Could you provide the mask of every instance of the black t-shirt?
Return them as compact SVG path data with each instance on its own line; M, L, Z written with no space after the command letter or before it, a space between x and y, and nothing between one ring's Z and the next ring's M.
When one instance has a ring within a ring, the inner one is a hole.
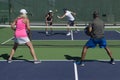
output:
M53 13L49 13L46 15L47 21L51 21L53 17L52 14Z

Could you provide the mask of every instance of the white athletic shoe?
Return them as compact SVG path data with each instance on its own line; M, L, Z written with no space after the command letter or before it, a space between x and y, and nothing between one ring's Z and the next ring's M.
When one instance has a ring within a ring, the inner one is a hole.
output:
M38 64L42 62L40 61L34 61L34 64Z
M76 31L80 31L78 28Z
M48 35L48 31L46 31L46 35Z
M76 28L75 33L77 33L81 30L77 29Z
M70 36L72 34L69 32L65 35Z

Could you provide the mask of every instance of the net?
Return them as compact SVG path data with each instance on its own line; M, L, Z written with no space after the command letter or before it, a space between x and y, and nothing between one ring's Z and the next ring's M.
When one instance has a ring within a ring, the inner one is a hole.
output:
M69 27L63 26L52 26L53 30L53 34L48 27L48 31L50 35L46 35L45 30L46 26L31 26L32 36L32 42L35 47L83 47L83 46L89 38L89 36L87 36L84 32L85 25L80 25L82 26L77 25L79 26L70 27L71 29L71 33L73 33L69 36L65 35L67 34L67 28ZM108 44L108 46L115 47L120 47L120 26L110 26L110 25L105 27L105 36L107 40ZM0 39L1 46L0 47L6 47L13 46L14 40L13 42L14 37L13 36L14 32L11 30L10 25L0 25L0 36L5 36L1 38ZM77 32L76 29L79 29ZM25 45L21 45L22 47Z

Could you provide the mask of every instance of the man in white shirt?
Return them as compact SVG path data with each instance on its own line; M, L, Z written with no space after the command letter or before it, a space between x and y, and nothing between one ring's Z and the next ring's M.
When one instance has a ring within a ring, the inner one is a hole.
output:
M63 9L64 13L64 15L60 17L61 16L56 16L60 19L61 19L65 17L67 17L68 21L68 25L66 26L68 26L67 30L68 30L67 36L71 35L70 29L69 26L74 26L74 23L75 19L73 15L75 15L77 14L66 9Z

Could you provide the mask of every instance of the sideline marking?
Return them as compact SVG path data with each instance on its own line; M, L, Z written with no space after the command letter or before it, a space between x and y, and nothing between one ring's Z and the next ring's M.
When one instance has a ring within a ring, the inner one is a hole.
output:
M4 44L8 42L14 38L14 37L11 38L1 43L2 44Z
M118 33L120 33L120 31L116 30L114 30Z

